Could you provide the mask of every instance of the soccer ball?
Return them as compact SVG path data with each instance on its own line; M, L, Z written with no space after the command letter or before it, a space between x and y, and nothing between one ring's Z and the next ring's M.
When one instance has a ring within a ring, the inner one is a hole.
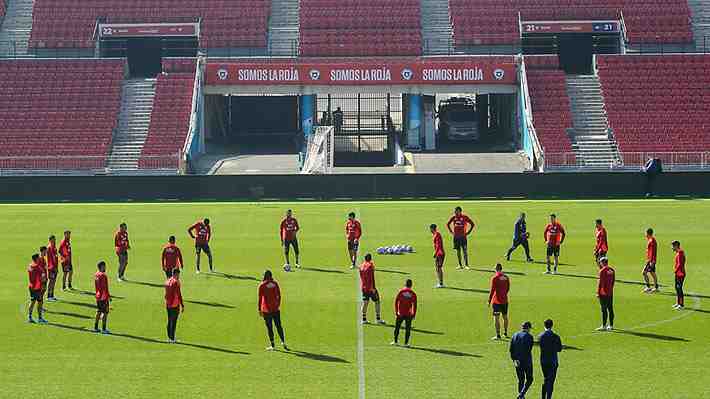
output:
M386 253L386 249L384 247L381 247L377 248L377 253L381 255L385 254Z
M285 264L283 267L284 271L286 272L290 272L291 270L291 265L289 264Z
M412 246L408 246L407 245L406 250L408 253L412 253L414 252L414 248Z
M389 254L393 254L394 252L394 248L392 247L386 247L386 253Z

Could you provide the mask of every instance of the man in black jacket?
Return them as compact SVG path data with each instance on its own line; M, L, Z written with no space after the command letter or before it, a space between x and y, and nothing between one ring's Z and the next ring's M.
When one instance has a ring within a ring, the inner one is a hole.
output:
M525 213L521 213L520 216L516 222L514 227L514 231L513 242L512 247L508 251L506 255L506 260L510 261L511 254L517 249L517 247L522 245L525 251L527 261L532 262L533 260L530 255L529 244L528 242L529 234L526 227L526 217Z
M552 397L557 371L559 363L558 358L558 353L562 351L562 345L560 337L552 331L553 322L550 318L544 321L545 331L539 336L540 354L540 362L544 378L544 382L542 388L542 399L551 399Z
M522 326L522 331L513 335L510 345L510 356L513 361L515 367L518 380L518 399L524 399L526 394L533 382L533 374L532 351L534 340L533 336L529 332L532 328L532 324L527 320Z

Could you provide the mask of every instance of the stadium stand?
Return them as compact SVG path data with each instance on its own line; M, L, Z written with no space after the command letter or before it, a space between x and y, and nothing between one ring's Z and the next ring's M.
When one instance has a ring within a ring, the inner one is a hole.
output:
M178 165L178 159L172 157L181 151L188 134L195 78L196 60L192 59L163 60L163 69L164 73L158 76L154 103L148 135L138 163L140 169L176 169Z
M418 55L422 53L422 48L420 13L420 0L300 0L300 51L303 56L387 56Z
M565 73L559 69L558 58L554 56L525 56L525 60L529 92L533 114L533 122L539 139L545 153L573 153L571 142L566 130L572 127L572 117L570 107L570 101L566 91Z
M30 42L32 48L44 47L49 48L91 48L94 44L92 39L96 22L98 17L106 17L107 23L141 23L186 22L202 17L200 47L208 48L267 47L267 21L270 11L271 0L147 0L143 1L135 0L36 0L34 5L33 26Z
M91 169L104 167L120 108L121 84L124 77L125 60L0 60L0 153L0 169Z
M608 118L621 152L693 152L710 151L710 135L707 130L710 125L706 117L710 114L710 98L707 94L710 86L710 55L701 55L603 56L598 57L598 71L603 91Z
M622 13L628 31L627 35L630 44L659 43L689 43L693 41L690 19L691 13L686 0L523 0L512 0L504 2L497 0L450 0L450 5L455 44L460 46L513 44L519 42L520 34L518 16L520 12L522 20L592 20L619 19Z

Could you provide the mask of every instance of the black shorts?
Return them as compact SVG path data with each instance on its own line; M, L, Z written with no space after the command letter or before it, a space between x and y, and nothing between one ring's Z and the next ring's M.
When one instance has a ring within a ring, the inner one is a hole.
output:
M644 273L655 273L656 271L656 263L654 262L647 262L644 268Z
M377 290L371 292L367 292L363 291L362 293L362 297L363 301L366 301L371 300L374 302L379 302L380 298L379 299L379 294Z
M613 296L599 296L599 302L602 308L611 308L613 305Z
M35 290L29 289L30 299L34 301L42 301L42 295L43 291L42 289L38 290Z
M200 252L204 252L207 254L211 254L211 250L208 243L204 243L200 244L196 243L195 246L197 255L198 254L202 253Z
M436 267L440 268L443 267L445 259L445 255L441 255L439 256L435 256L435 261Z
M466 250L467 248L467 238L468 237L465 236L461 237L454 237L453 243L455 251L461 249Z
M73 270L73 266L71 262L66 262L68 263L62 263L62 269L64 273L72 272Z
M547 249L547 255L548 257L553 256L559 256L560 254L560 245L556 245L548 244Z
M494 314L500 314L507 315L508 313L508 304L492 304L493 315Z
M297 238L292 239L294 240L284 240L283 244L285 252L286 250L287 252L291 246L294 250L297 254L299 251L299 247Z
M128 261L128 253L129 252L125 251L117 254L119 264L127 263Z
M109 301L107 300L104 301L98 300L96 301L98 313L99 312L107 314L109 313Z
M359 247L359 241L350 241L349 239L348 244L348 250L351 251L358 251Z
M52 269L54 270L48 270L48 279L50 280L54 280L56 279L58 274L58 270L56 269Z

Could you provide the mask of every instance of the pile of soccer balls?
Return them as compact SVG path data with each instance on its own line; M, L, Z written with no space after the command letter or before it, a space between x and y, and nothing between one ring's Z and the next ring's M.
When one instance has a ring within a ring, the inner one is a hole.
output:
M381 247L377 248L377 253L381 255L399 255L409 253L414 253L414 247L407 245L393 245L395 246Z

